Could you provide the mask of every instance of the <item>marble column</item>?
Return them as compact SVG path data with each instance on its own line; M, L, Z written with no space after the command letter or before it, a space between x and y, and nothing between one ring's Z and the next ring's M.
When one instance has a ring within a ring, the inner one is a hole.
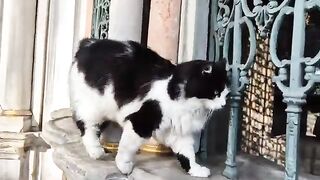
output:
M92 0L89 1L83 0L72 1L57 0L53 1L50 1L50 8L47 43L47 58L45 83L44 104L43 117L45 122L51 119L50 114L53 111L58 109L70 107L69 101L68 78L68 74L71 63L73 60L74 54L78 47L79 40L85 37L90 37L90 32L87 27L91 27L92 5Z
M47 42L45 78L43 109L43 134L47 129L47 122L51 119L50 115L52 111L62 108L69 107L68 80L68 73L73 57L72 51L73 51L74 18L75 14L75 1L54 0L49 2L48 27ZM46 177L46 179L61 179L62 175L62 171L58 168L57 168L52 160L52 150L48 150L47 152L41 155L41 161L46 163L42 164L41 171Z
M192 1L184 0L186 1L182 1L181 10L180 35L179 33L179 44L178 63L183 62L190 61L194 59L198 59L207 60L208 39L209 13L210 0Z
M142 23L143 5L143 0L117 0L115 1L111 1L110 9L109 14L110 12L109 28L108 37L109 39L122 40L132 40L138 42L142 41L141 40Z
M175 63L177 62L178 50L179 33L180 19L180 12L181 0L152 0L151 3L150 12L148 42L149 47L154 50L158 53L163 57L168 59Z
M74 26L73 45L73 54L75 54L78 49L79 41L84 38L87 37L91 37L92 25L92 21L94 0L76 0L75 5L75 9Z
M28 1L12 0L7 1L1 0L0 3L0 170L0 175L1 179L26 179L32 170L27 168L30 159L29 152L25 150L27 141L26 139L30 140L23 133L32 130L32 113L31 109L32 87L32 80L34 41L36 13L37 1L33 0Z
M93 0L78 0L74 1L54 0L49 2L48 26L46 44L46 56L44 93L43 108L43 134L48 130L48 123L51 119L51 113L56 110L70 107L69 98L68 71L73 60L74 54L78 47L79 40L85 37L89 37L91 24L92 10L92 6ZM41 155L40 160L44 162L41 168L41 179L61 179L63 173L54 164L52 160L52 151L51 149Z
M32 115L30 102L32 94L32 86L33 53L34 43L36 8L36 0L25 1L13 0L8 1L1 1L0 10L0 50L0 103L1 107L0 112L0 131L21 132L29 131L31 128L31 115Z
M33 93L32 98L32 111L34 123L40 125L42 120L43 106L44 85L45 81L45 73L46 57L46 53L48 28L49 2L51 0L43 0L37 2L37 7L36 30L35 37L34 54L33 70L32 93ZM39 126L38 130L41 128Z

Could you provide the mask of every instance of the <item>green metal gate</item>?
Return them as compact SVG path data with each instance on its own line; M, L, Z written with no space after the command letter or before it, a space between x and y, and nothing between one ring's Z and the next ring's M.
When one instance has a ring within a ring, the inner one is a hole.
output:
M285 0L281 1L273 0L266 1L258 0L251 1L243 0L218 0L215 5L218 11L214 16L214 31L216 46L214 50L216 56L221 56L228 60L228 71L230 72L231 88L231 106L227 154L226 167L223 173L226 177L233 179L237 178L237 167L236 163L237 139L239 116L241 109L241 103L248 80L248 72L254 63L257 45L257 34L261 37L268 40L270 45L269 54L272 62L276 68L277 73L272 79L283 95L283 101L287 106L286 110L287 116L286 138L285 177L286 180L293 180L298 179L298 162L300 123L302 109L301 108L306 102L306 96L315 85L315 83L320 82L320 77L316 72L316 67L319 63L320 57L320 51L313 57L305 57L304 52L305 47L306 25L305 17L307 12L313 9L320 9L320 0ZM284 17L293 16L291 52L288 59L280 58L277 51L280 27L284 22ZM244 29L247 29L249 42L247 47L243 47L243 38ZM248 48L248 54L246 59L242 49ZM222 54L220 55L220 47L222 47Z

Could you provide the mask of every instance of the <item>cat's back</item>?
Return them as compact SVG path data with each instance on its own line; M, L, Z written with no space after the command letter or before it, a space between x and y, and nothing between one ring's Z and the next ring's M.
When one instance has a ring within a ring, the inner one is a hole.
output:
M81 69L85 73L91 71L99 72L103 70L104 72L108 71L108 73L122 72L121 69L130 70L128 69L137 70L144 68L147 68L152 70L159 69L170 71L174 66L171 62L161 57L157 53L146 47L144 47L138 43L133 41L120 41L104 39L103 40L97 39L83 39L80 43L79 48L75 56L75 60L80 71Z
M133 100L138 97L142 97L148 93L150 89L150 86L154 81L168 78L172 73L175 67L171 62L163 58L150 49L142 46L138 43L131 41L97 40L99 39L85 39L80 42L79 49L76 54L74 62L71 69L75 69L77 73L71 73L71 81L80 77L76 76L83 76L84 82L82 83L97 91L102 95L106 93L105 92L107 85L113 85L114 97L120 107L121 106ZM72 88L76 90L77 86Z

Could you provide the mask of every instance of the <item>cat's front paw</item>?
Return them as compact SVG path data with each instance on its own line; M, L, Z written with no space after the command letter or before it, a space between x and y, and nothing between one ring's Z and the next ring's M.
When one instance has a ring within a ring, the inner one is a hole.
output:
M193 166L189 171L188 173L192 176L197 177L209 177L211 174L210 169L207 168L199 165L195 166Z
M99 160L106 159L108 156L105 152L103 148L101 147L87 147L87 151L90 157L94 159Z
M120 158L117 155L115 160L116 162L116 164L118 168L122 174L130 174L132 172L134 164L132 161L125 161Z

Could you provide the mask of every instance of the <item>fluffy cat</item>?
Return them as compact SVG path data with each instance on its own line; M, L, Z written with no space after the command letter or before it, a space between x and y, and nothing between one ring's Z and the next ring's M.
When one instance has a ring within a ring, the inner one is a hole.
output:
M71 106L74 112L74 118L78 127L81 131L83 143L91 158L98 159L106 155L98 140L107 121L117 122L123 129L117 155L115 160L118 168L123 174L130 174L134 165L134 157L140 146L152 136L161 143L171 148L176 155L183 169L191 175L198 177L207 177L211 174L209 169L198 164L195 157L193 133L201 131L206 121L214 110L221 108L226 104L226 98L228 91L226 84L227 80L227 73L225 69L225 62L216 63L199 60L195 60L175 65L163 58L153 51L132 41L121 42L112 40L85 39L81 41L70 71L70 94Z

